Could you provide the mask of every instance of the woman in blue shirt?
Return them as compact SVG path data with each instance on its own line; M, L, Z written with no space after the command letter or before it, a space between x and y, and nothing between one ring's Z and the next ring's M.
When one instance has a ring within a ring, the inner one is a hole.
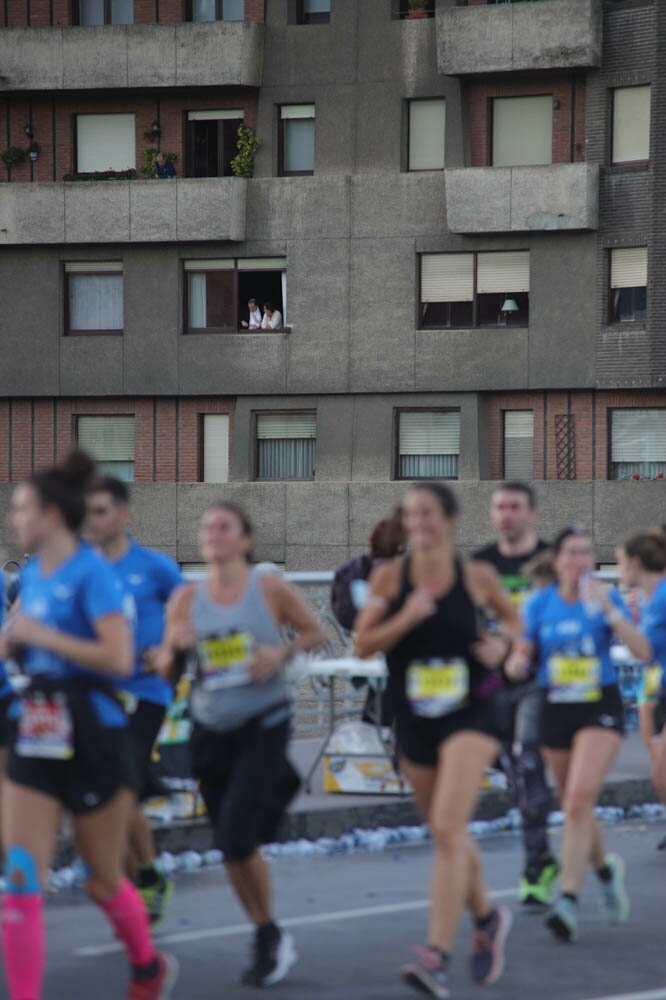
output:
M524 609L525 635L515 646L506 666L512 679L524 679L535 666L537 681L543 690L540 734L543 753L552 773L566 818L562 854L562 895L545 920L555 937L571 942L577 935L577 902L588 864L591 860L598 876L602 905L609 923L621 923L628 917L629 905L623 886L623 862L618 856L605 854L602 833L593 813L601 786L620 747L624 723L622 701L609 651L614 633L640 657L645 651L645 642L633 625L618 593L608 593L590 577L595 566L593 543L585 529L567 528L553 542L556 581L533 597Z
M176 972L171 960L155 951L143 901L122 873L134 780L126 716L115 694L114 680L133 670L133 640L124 612L121 588L110 565L80 541L79 533L85 514L85 489L95 468L91 458L74 451L59 465L18 486L12 497L11 522L20 549L33 555L22 574L19 604L7 621L0 641L0 656L10 655L20 662L29 682L18 702L17 726L3 789L3 812L7 888L3 903L2 938L10 1000L41 1000L45 959L42 887L52 860L63 811L72 813L77 847L88 870L88 894L103 909L126 948L133 968L128 997L132 1000L153 1000L168 995L168 984Z

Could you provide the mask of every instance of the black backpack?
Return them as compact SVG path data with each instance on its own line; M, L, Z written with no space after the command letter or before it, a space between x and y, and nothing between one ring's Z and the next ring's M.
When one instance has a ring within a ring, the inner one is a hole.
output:
M348 631L352 630L358 611L354 605L351 593L351 583L356 580L367 580L373 567L373 560L367 555L361 555L341 565L335 572L331 590L331 607L334 615L341 626Z

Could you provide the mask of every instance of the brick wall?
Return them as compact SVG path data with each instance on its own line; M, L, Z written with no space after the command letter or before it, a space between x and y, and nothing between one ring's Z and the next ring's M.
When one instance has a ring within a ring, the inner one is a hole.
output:
M585 160L585 77L570 74L566 75L542 74L538 76L515 78L508 76L493 80L482 79L468 83L464 89L464 103L469 130L471 166L490 166L492 159L492 99L502 97L520 97L553 94L553 138L552 159L554 163L571 162L572 116L573 111L574 162Z
M228 413L233 429L234 398L216 397L155 399L142 397L135 399L0 399L0 482L20 481L37 469L45 467L64 454L75 442L77 417L127 414L135 417L135 481L140 482L196 482L200 475L200 415L207 413Z
M33 27L66 26L73 24L73 0L8 0L0 5L0 27ZM187 0L134 0L134 24L163 23L181 23L187 20ZM265 0L245 0L245 20L263 23L265 16Z

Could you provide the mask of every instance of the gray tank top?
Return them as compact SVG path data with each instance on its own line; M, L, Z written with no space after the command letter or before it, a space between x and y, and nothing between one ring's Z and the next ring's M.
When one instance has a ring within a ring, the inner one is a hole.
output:
M234 729L259 716L267 728L289 717L288 694L282 670L263 684L249 679L248 671L254 645L281 643L282 639L279 627L269 611L260 585L260 575L252 570L245 593L234 604L223 606L214 601L209 592L207 580L198 583L192 609L192 620L197 637L198 670L191 697L191 714L195 721L217 732L224 732Z

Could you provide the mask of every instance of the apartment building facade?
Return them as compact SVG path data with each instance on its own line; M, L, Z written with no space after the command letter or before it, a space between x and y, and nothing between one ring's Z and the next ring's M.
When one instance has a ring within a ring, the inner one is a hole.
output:
M510 476L536 481L544 535L575 519L593 529L601 561L610 561L614 542L635 525L666 521L666 292L659 278L666 259L666 137L665 9L655 0L528 0L511 3L433 1L416 11L406 0L0 0L0 292L0 505L15 482L80 440L110 469L134 483L136 534L188 564L197 563L197 518L208 500L223 493L246 505L257 524L257 555L297 569L328 569L362 548L372 524L400 498L409 479L429 477L455 480L463 504L460 543L468 549L487 538L487 501L495 481ZM232 165L240 122L261 139L251 178L235 176ZM248 330L250 297L272 302L284 320L278 330ZM175 160L176 180L145 179L157 147Z

